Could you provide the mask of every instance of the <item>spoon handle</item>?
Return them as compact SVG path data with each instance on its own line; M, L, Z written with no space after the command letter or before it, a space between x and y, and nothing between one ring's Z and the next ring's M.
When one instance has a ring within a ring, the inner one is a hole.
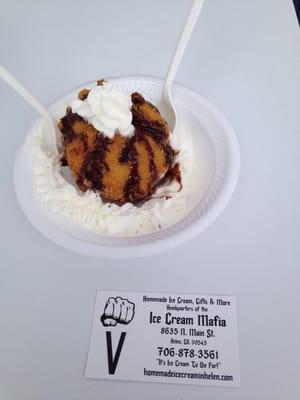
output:
M164 87L164 93L167 93L170 89L174 79L177 70L187 45L196 23L199 15L202 9L205 0L194 0L189 13L187 19L180 36L172 58L172 59L165 82Z
M0 64L0 77L10 86L22 97L36 110L45 118L51 127L53 133L52 137L53 143L52 143L55 149L57 141L56 134L56 123L55 119L49 111L30 93L2 66Z

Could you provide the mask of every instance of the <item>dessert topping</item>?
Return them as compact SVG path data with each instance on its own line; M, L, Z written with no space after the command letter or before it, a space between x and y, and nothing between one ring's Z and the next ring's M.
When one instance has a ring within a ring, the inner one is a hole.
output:
M92 88L88 93L84 93L86 96L79 96L83 99L78 98L72 101L71 106L73 113L76 113L85 119L95 127L100 132L104 135L112 139L116 132L116 131L121 135L127 137L132 135L134 130L132 123L132 114L131 109L132 105L130 96L122 92L110 83L103 81L103 83Z

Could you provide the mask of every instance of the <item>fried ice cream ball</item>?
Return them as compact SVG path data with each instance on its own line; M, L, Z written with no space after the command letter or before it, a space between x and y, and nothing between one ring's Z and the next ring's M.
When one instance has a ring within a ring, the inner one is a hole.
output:
M59 127L62 134L62 142L63 152L62 161L63 165L68 165L79 189L84 192L89 189L98 192L103 201L114 203L122 205L128 202L135 204L140 203L151 198L156 189L166 178L172 179L172 171L177 170L176 180L180 180L180 171L177 164L173 165L176 153L169 143L169 133L168 126L156 107L145 100L141 94L136 92L131 95L132 105L132 123L135 132L129 137L124 137L121 132L116 131L112 139L99 132L91 124L68 107L65 116L59 121ZM78 98L82 100L86 98L89 92L87 88L78 93Z

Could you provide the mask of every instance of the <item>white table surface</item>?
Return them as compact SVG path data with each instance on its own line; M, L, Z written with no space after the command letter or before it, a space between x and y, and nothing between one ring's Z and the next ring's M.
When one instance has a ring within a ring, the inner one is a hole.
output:
M203 399L210 400L242 399L269 400L296 399L300 397L300 325L299 321L300 279L299 269L300 253L299 229L300 225L300 170L299 166L300 132L300 33L291 0L208 0L177 77L178 81L193 88L223 110L236 129L241 151L241 172L238 187L230 204L221 217L206 231L193 241L172 252L158 256L126 262L101 260L77 255L61 248L44 238L31 226L22 213L15 198L12 176L14 154L37 115L4 84L0 81L1 154L0 369L0 398L7 400L80 400L106 399L151 400ZM0 45L1 63L20 79L44 103L49 103L66 91L84 82L103 77L135 74L164 75L182 22L189 4L187 0L144 0L76 1L0 0ZM96 289L109 289L222 294L233 294L237 297L241 384L240 389L88 380L83 377Z

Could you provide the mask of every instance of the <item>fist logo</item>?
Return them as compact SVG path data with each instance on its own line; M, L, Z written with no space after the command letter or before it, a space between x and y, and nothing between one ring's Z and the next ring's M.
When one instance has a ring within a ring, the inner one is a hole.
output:
M130 302L129 300L118 297L115 298L111 297L107 301L104 310L103 314L101 317L101 321L104 327L111 326L115 326L119 323L120 324L129 324L133 320L135 312L135 307L134 303Z

